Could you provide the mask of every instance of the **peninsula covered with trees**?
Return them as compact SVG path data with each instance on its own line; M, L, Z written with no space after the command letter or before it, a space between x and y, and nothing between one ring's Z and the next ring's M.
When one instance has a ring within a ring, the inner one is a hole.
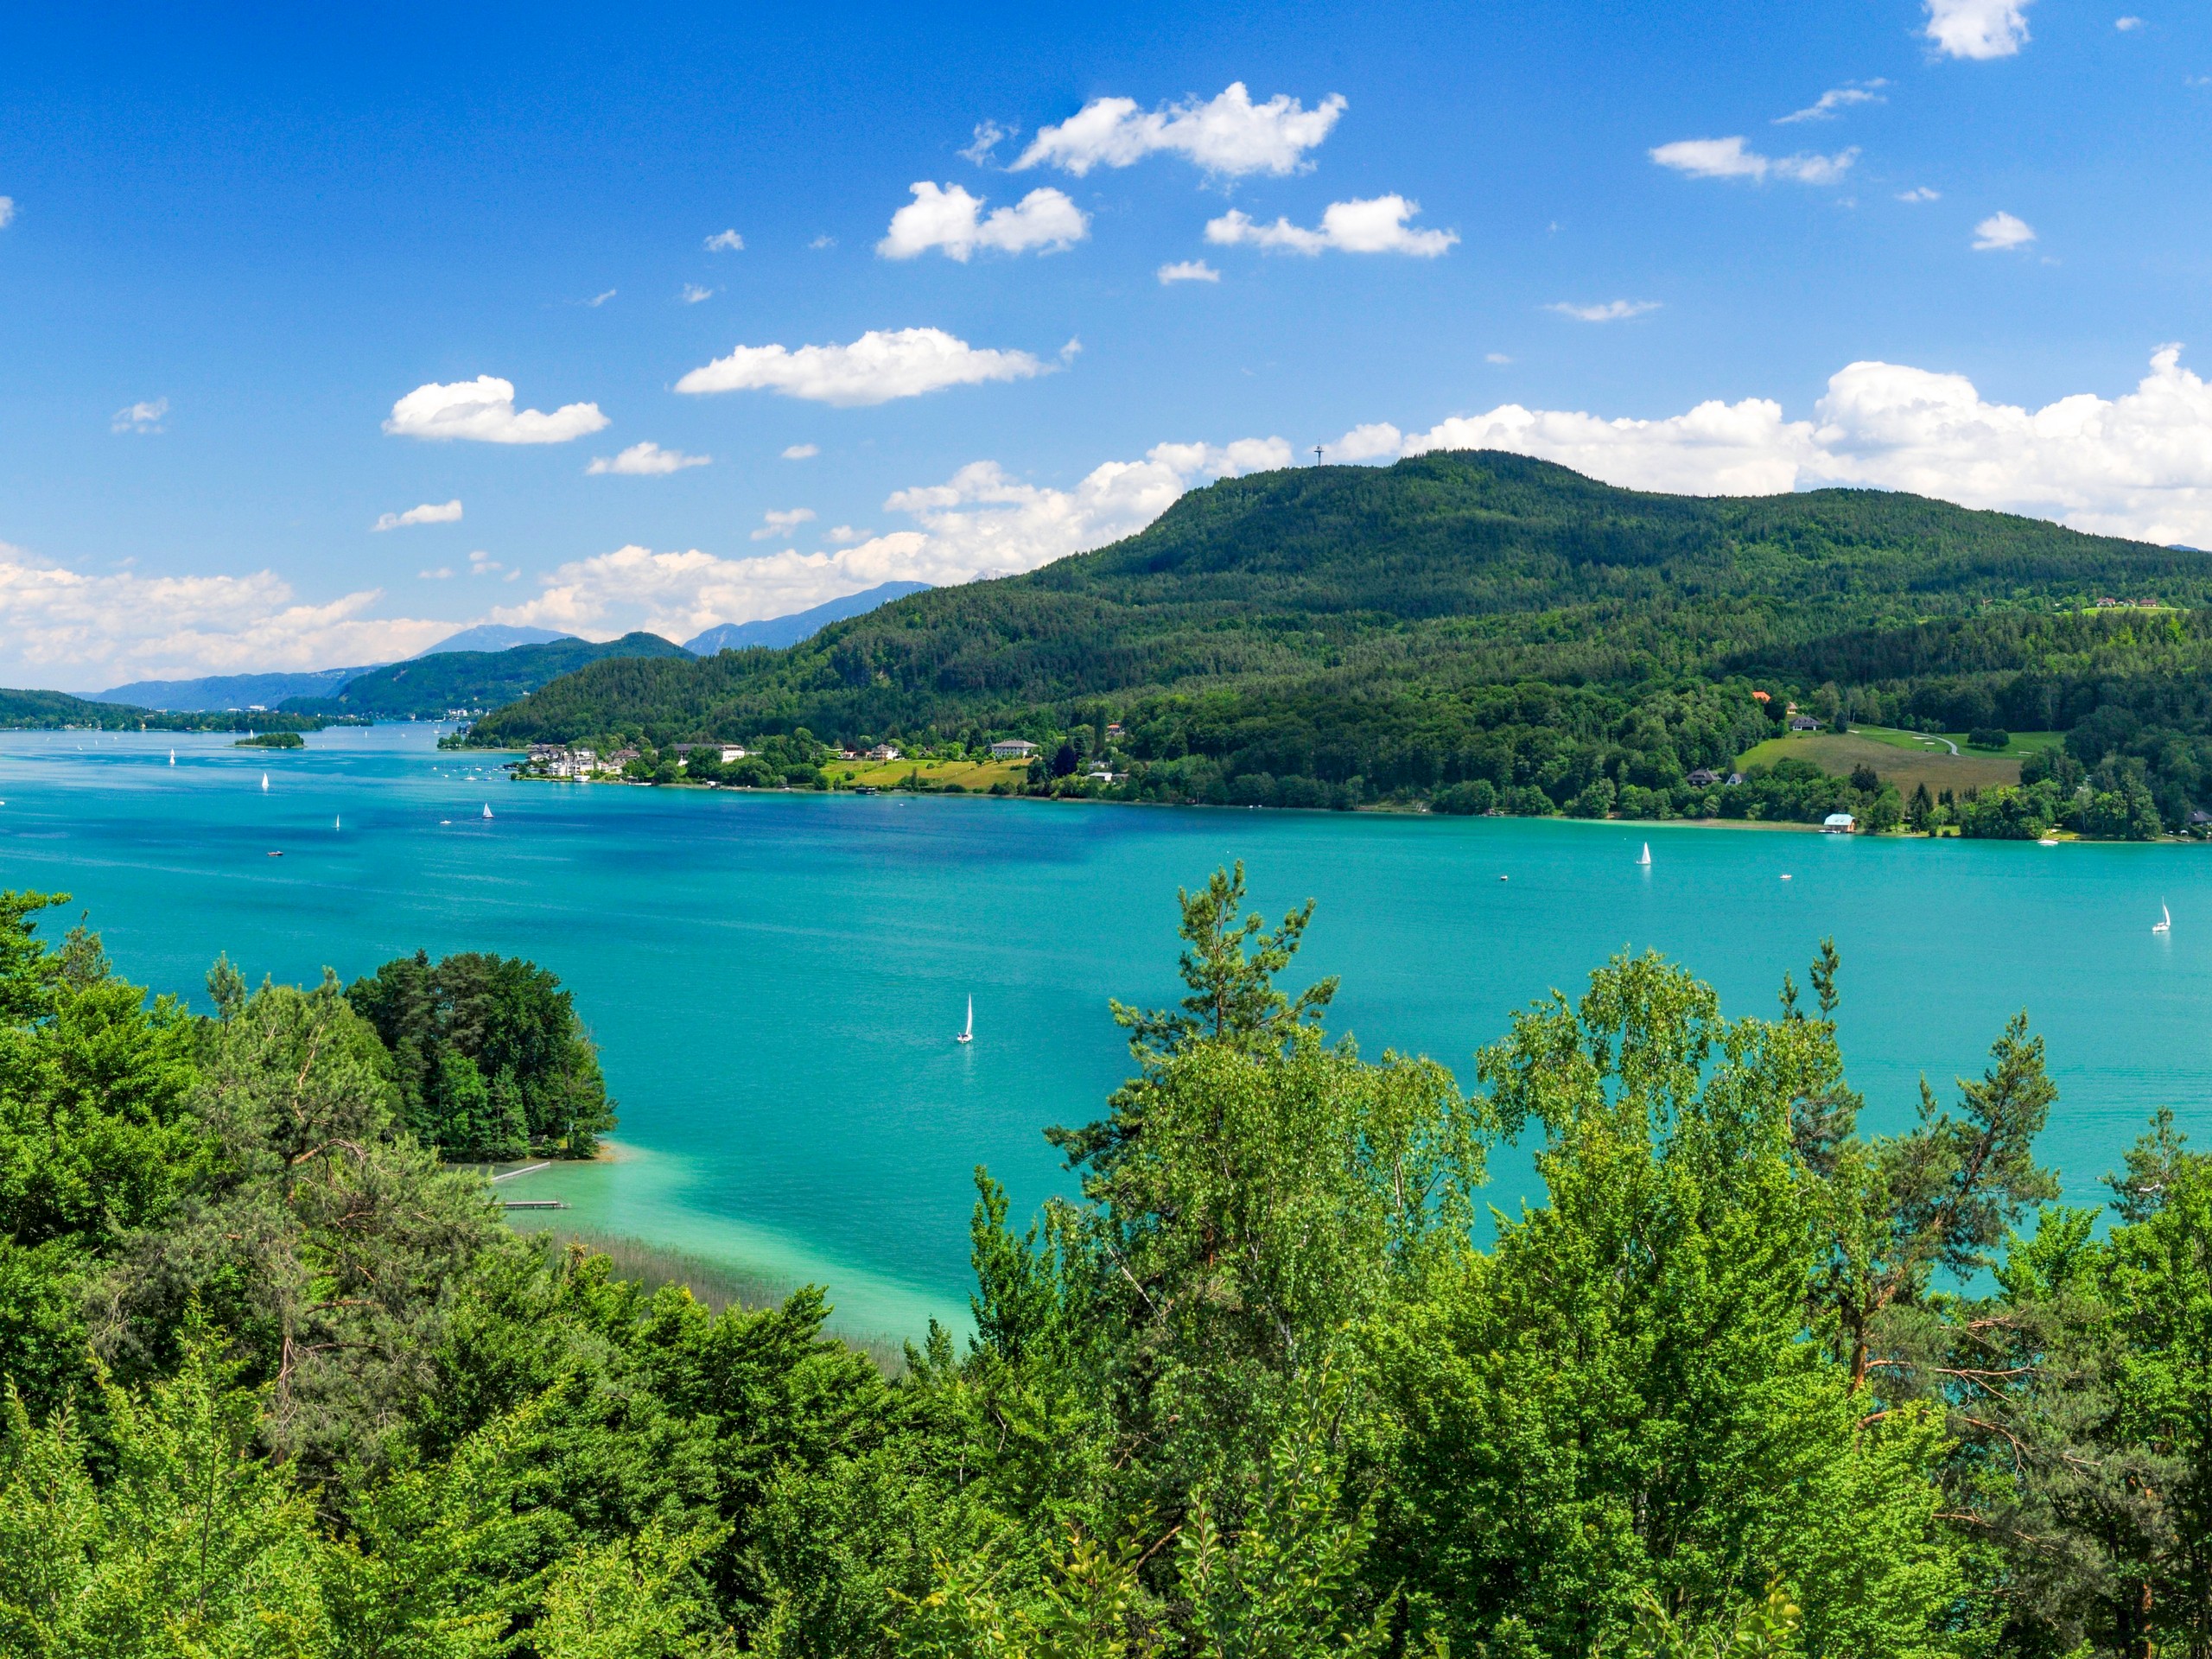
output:
M1824 721L1934 729L2061 733L2073 772L1982 817L1982 827L2183 828L2212 798L2212 554L2120 540L1903 494L1845 489L1759 498L1687 498L1615 489L1547 462L1488 452L1426 454L1385 468L1325 466L1252 475L1192 492L1139 536L1023 575L912 594L783 651L728 652L702 662L624 658L570 673L477 723L469 741L487 747L584 742L672 753L677 742L747 743L778 735L860 750L881 741L981 753L994 738L1022 736L1041 749L1033 789L1135 799L1302 806L1427 804L1446 810L1798 818L1889 810L1845 777L1769 772L1749 794L1726 784L1731 764L1797 707ZM2095 796L2118 797L2129 811L2085 811Z
M1293 988L1310 905L1272 926L1247 913L1241 868L1181 896L1185 997L1167 1009L1116 1007L1132 1071L1094 1122L1052 1128L1073 1185L1027 1223L978 1170L971 1332L931 1329L890 1371L826 1333L823 1294L715 1311L677 1286L649 1293L586 1251L552 1252L505 1229L478 1175L434 1156L445 1068L577 1079L572 1009L525 965L481 957L401 959L354 986L247 986L219 960L205 1016L122 981L89 931L41 937L48 895L0 899L0 1656L590 1659L705 1656L1530 1659L2121 1659L2212 1654L2212 1164L2162 1115L2112 1174L2106 1209L2063 1206L2035 1147L2056 1096L2024 1014L1995 1035L1983 1073L1923 1098L1900 1134L1868 1135L1845 1065L1848 982L1827 945L1767 1014L1732 1014L1682 966L1626 954L1519 1014L1471 1073L1329 1036L1333 981ZM1492 1159L1531 1147L1540 1192L1481 1225Z

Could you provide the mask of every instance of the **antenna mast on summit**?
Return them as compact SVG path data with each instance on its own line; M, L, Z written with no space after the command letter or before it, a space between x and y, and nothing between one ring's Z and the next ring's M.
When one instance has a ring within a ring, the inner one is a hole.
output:
M1316 457L1316 466L1319 465L1324 451L1324 447L1318 444L1313 448L1313 452Z

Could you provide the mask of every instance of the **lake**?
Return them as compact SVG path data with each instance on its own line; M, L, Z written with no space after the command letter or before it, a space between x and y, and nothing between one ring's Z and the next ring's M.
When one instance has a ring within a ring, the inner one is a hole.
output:
M1020 1212L1068 1185L1039 1130L1095 1117L1128 1062L1106 1000L1160 1004L1177 995L1174 889L1242 856L1255 901L1272 917L1311 896L1319 906L1292 985L1340 974L1332 1029L1444 1061L1471 1085L1473 1052L1554 986L1572 993L1609 952L1656 946L1714 983L1729 1013L1772 1013L1777 986L1833 933L1843 955L1842 1041L1872 1129L1909 1123L1923 1071L1947 1101L2014 1010L2030 1010L2062 1093L2042 1155L2063 1169L2069 1200L2089 1203L2153 1109L2170 1104L2201 1145L2212 1129L2212 858L2197 848L1875 841L1766 830L665 790L509 781L486 757L438 753L428 726L311 734L304 753L239 751L224 736L0 734L0 886L67 890L131 977L207 1007L202 976L221 950L254 979L353 978L399 953L480 949L534 957L574 988L620 1105L620 1160L524 1176L512 1195L565 1199L564 1222L682 1250L780 1281L828 1284L847 1330L914 1334L931 1316L964 1324L971 1171L980 1162L1008 1184ZM1528 1184L1525 1156L1499 1160L1492 1198L1510 1208ZM973 995L976 1040L952 1042ZM2163 901L2173 911L2171 935L2149 931Z

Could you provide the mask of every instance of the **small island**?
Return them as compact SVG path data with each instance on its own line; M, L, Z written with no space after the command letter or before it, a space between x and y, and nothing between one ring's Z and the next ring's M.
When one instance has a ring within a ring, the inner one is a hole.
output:
M233 747L248 747L271 749L300 749L305 747L302 737L297 732L282 731L251 734L236 741Z

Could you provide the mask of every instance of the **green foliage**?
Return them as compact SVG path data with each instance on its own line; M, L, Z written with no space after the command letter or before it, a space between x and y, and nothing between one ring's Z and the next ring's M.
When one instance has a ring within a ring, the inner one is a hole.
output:
M249 747L280 750L304 748L304 740L296 732L289 731L259 733L237 741L233 747Z
M456 952L434 964L420 951L412 958L395 958L349 988L346 999L375 1028L391 1056L403 1119L417 1139L452 1160L512 1160L531 1151L588 1158L615 1120L594 1046L556 976L522 959Z

